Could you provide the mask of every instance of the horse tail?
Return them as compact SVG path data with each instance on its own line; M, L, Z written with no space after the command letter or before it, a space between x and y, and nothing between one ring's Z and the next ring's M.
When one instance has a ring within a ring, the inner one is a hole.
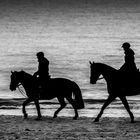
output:
M75 98L74 102L75 104L76 109L83 109L84 107L84 101L83 100L81 91L78 85L74 82L72 83L74 83L73 86L73 94Z

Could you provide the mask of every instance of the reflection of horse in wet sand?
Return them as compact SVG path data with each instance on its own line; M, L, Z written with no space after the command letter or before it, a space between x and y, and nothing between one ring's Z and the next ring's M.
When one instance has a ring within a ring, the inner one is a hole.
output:
M95 122L98 122L103 113L104 109L114 100L117 98L115 97L119 97L130 116L131 120L131 122L134 122L134 118L133 114L130 110L130 108L126 98L126 96L131 96L140 94L140 86L138 81L140 81L140 74L137 74L137 78L136 76L135 81L131 81L131 85L132 83L134 84L130 86L126 85L122 79L122 77L119 72L119 71L105 64L99 63L91 63L90 61L91 68L90 83L92 84L96 84L96 82L99 78L99 77L101 74L106 81L107 83L107 88L109 95L102 108L101 109L100 113L98 115L95 119ZM130 78L129 80L131 80Z
M34 101L35 104L37 109L38 114L38 118L36 119L40 119L42 117L40 111L39 101L37 100L50 100L56 97L58 100L60 104L60 109L59 107L57 111L56 110L53 117L56 118L58 113L66 106L65 100L64 99L66 98L72 106L74 108L75 114L74 118L72 119L77 119L78 117L78 113L77 109L81 109L84 108L84 103L82 97L81 91L78 85L73 81L66 79L62 78L58 78L50 79L48 83L47 81L46 88L44 89L40 89L37 85L37 79L31 75L23 71L18 72L14 71L16 72L12 72L11 77L10 90L16 90L17 87L21 84L24 88L26 92L28 98L24 101L23 106L23 110L24 118L27 118L28 115L27 114L25 108L26 105L31 102ZM74 99L72 98L74 95Z

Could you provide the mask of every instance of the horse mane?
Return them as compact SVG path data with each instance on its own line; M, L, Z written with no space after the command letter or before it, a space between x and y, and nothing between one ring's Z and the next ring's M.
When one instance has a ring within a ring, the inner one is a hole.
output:
M20 75L23 76L23 79L34 80L33 76L30 74L22 70L22 71L19 72Z
M117 73L117 69L114 68L106 64L102 63L95 63L98 65L103 68L106 68L110 71L116 71Z
M24 76L32 77L32 75L22 70L23 71L19 72L24 74Z

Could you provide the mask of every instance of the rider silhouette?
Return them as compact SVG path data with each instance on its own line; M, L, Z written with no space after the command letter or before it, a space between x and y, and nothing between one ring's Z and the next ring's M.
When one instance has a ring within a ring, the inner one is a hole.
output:
M34 73L34 75L33 76L38 78L39 82L40 85L44 87L45 86L47 81L50 79L49 72L49 63L48 59L44 57L44 53L43 52L39 52L36 54L38 61L39 65L38 66L38 71Z
M129 82L127 81L131 81L131 84L136 77L138 70L135 63L135 59L134 55L135 55L134 51L130 48L130 44L128 42L124 42L126 43L123 43L122 47L124 50L124 54L125 54L124 58L125 62L119 70L121 73L121 77L122 75L125 80L125 81Z

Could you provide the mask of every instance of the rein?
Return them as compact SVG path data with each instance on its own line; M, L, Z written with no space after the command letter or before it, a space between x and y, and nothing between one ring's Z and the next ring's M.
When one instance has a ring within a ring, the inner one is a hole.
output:
M19 87L23 84L18 84L17 89L18 87L19 92L26 98L27 98L26 93Z

